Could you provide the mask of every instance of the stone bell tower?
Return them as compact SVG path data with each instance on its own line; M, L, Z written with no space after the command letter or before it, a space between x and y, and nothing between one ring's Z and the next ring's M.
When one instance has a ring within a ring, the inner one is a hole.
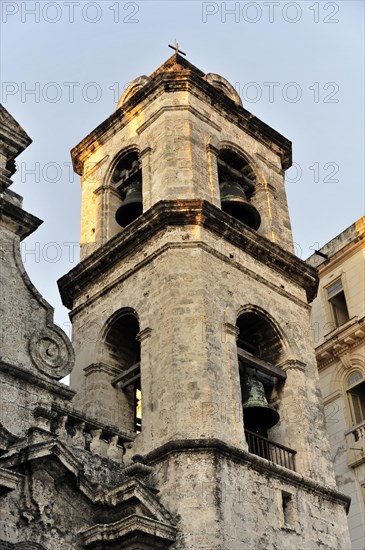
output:
M119 426L132 440L123 459L127 465L135 456L152 468L160 500L175 520L178 536L172 548L349 548L345 509L349 499L337 492L326 439L315 357L311 344L308 303L316 296L317 272L294 255L283 175L291 163L291 142L244 109L236 90L220 75L204 73L176 53L151 75L136 78L121 97L116 111L72 150L72 159L82 184L81 262L58 282L64 303L71 311L76 362L70 381L83 412Z

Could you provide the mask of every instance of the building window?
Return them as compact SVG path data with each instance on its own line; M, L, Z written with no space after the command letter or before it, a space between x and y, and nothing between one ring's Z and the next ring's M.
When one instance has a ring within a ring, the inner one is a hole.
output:
M356 425L364 421L365 421L365 382L364 377L361 371L356 370L349 375L347 379L347 395L350 412L351 421L353 425Z
M281 491L282 518L283 522L283 526L289 528L293 528L294 526L296 517L295 502L292 494L285 491Z
M121 198L121 204L116 213L115 217L117 222L121 227L125 227L141 215L143 211L142 192L142 170L138 152L132 150L121 157L116 166L112 175L111 182L115 187L119 193Z
M343 287L341 278L339 279L327 287L327 293L328 301L330 305L336 328L337 327L341 326L349 320L348 310Z

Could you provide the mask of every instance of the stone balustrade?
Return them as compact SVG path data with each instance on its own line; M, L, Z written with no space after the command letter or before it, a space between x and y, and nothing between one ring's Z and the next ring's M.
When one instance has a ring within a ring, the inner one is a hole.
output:
M90 452L122 463L126 444L130 443L134 440L135 434L131 432L121 431L116 427L103 424L79 411L72 409L64 409L56 407L51 408L46 405L39 405L34 412L39 429L50 432L56 435L58 439L67 445L88 451Z

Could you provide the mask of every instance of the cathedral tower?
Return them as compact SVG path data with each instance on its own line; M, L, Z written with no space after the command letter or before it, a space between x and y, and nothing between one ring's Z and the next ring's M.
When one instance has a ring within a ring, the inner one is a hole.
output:
M315 357L311 341L308 303L317 295L317 272L294 255L283 176L291 164L291 142L244 109L236 90L220 75L205 74L176 53L149 77L143 75L132 82L121 98L116 111L72 150L73 163L82 183L81 262L58 282L64 303L71 311L76 361L70 384L84 413L117 426L128 436L125 465L136 459L153 468L160 501L176 521L177 537L172 548L348 548L345 510L349 499L337 492L326 439Z

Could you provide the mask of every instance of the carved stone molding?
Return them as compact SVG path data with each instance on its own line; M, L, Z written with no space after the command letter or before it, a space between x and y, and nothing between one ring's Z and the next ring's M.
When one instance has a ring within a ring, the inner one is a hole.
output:
M293 359L287 359L278 365L282 370L286 371L290 369L295 369L303 371L305 371L306 367L306 364L299 360Z
M237 340L239 333L240 329L235 325L232 324L228 322L224 322L226 323L223 323L224 330L226 334L233 335Z
M127 466L123 469L123 473L128 477L138 477L143 478L148 477L151 475L153 470L151 466L147 465L137 462L138 463L134 463Z
M98 363L93 363L84 368L84 372L86 377L87 377L95 373L99 373L97 374L103 373L109 375L109 376L114 377L120 374L120 369L117 368L109 365L105 363L100 362Z
M133 252L144 243L168 227L200 226L221 238L224 234L224 240L260 261L306 290L308 301L312 301L316 295L318 284L318 278L316 270L289 252L284 250L264 237L259 235L254 231L207 201L186 199L177 201L160 201L131 223L123 232L119 233L112 238L99 250L90 255L59 280L58 284L63 302L66 307L72 309L75 298L81 294L90 282L94 283L116 264Z
M338 356L341 362L341 363L346 370L350 369L352 366L352 364L350 354L347 350L343 353Z
M152 148L150 146L146 146L145 148L140 151L140 157L142 160L144 156L148 155L152 152Z
M137 334L136 339L140 341L141 342L146 339L150 337L152 333L152 329L148 327L147 327L141 331Z
M365 316L360 319L354 317L343 325L337 328L328 335L326 335L326 339L321 345L316 348L316 357L319 367L323 368L339 360L346 370L351 367L350 354L359 346L364 342L365 336Z
M30 356L37 369L51 377L57 379L62 378L70 373L73 367L74 361L74 353L70 343L64 336L61 331L58 332L55 326L53 329L49 328L44 328L43 330L37 331L33 334L29 341L29 350Z

